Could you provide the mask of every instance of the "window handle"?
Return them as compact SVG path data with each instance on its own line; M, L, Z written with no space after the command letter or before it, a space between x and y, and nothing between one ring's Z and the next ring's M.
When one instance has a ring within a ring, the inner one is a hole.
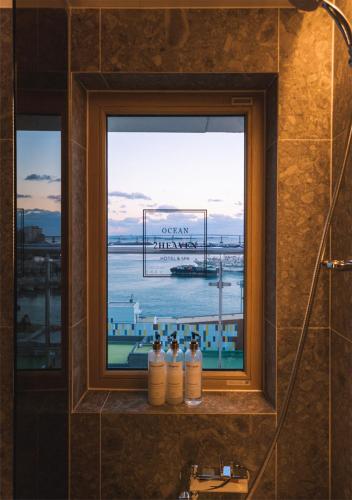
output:
M345 260L323 260L321 264L323 268L324 267L329 270L346 271L352 271L352 259L347 259Z

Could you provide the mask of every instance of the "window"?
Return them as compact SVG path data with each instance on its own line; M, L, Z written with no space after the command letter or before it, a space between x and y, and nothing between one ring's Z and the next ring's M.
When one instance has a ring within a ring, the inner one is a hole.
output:
M155 333L159 333L166 349L170 333L177 332L181 346L186 346L193 332L198 334L203 355L205 387L211 389L259 389L261 381L262 279L262 223L263 183L262 146L263 140L262 117L262 97L219 93L209 94L129 94L125 93L105 94L94 93L90 95L89 112L90 126L88 180L89 236L89 309L90 387L113 387L142 388L146 386L147 355Z
M61 221L61 117L56 115L17 115L17 293L16 364L18 370L56 370L62 368L62 332Z

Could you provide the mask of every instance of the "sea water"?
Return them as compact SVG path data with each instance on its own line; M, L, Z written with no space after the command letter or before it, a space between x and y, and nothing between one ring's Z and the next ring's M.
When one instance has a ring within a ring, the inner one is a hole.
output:
M128 301L133 296L134 300L138 302L142 311L141 316L173 317L177 318L182 317L205 316L218 314L219 295L217 287L210 287L209 283L218 281L218 277L214 276L210 277L143 277L143 259L141 254L118 254L108 253L108 302L121 301ZM242 305L240 282L243 278L243 271L229 272L224 271L223 279L232 285L223 289L223 314L229 314L240 313ZM45 296L42 292L31 296L19 297L17 317L19 322L24 314L29 314L32 323L44 324L45 318ZM164 257L157 255L148 255L148 262L152 264L152 271L168 274L171 267L179 265L195 265L194 258L187 256L187 260L183 260L182 256L177 254ZM50 306L50 324L61 324L61 298L59 294L51 295Z
M209 283L218 281L218 277L181 277L169 276L158 277L157 274L169 274L170 268L180 265L195 265L194 256L187 256L188 261L181 255L174 254L165 256L155 255L148 255L148 266L153 272L153 277L143 277L143 259L141 254L124 254L108 253L108 301L127 301L133 296L134 300L138 302L142 312L142 316L175 317L205 316L218 314L219 306L219 292L216 286L209 287ZM243 278L243 271L234 272L224 272L223 279L232 285L223 289L223 314L241 313L242 303L240 282Z

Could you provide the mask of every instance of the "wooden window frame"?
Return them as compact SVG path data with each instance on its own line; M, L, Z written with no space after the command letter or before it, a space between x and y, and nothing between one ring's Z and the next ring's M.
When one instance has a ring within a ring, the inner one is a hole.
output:
M88 219L88 294L88 385L90 389L147 390L147 370L114 370L106 368L107 294L106 282L107 278L106 222L107 218L106 187L106 130L107 116L114 115L242 115L246 116L245 235L245 326L244 331L245 371L203 371L203 385L205 390L221 391L262 391L263 302L264 252L264 92L90 92L88 98L88 183L87 187Z

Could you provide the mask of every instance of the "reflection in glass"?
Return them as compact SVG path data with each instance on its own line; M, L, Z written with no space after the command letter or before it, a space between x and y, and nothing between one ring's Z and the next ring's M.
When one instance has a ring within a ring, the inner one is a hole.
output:
M61 365L61 204L61 119L57 116L21 115L17 119L17 330L16 341L18 369L59 369Z
M108 369L145 369L154 334L158 332L166 349L170 333L177 332L181 347L185 348L193 331L199 333L204 369L244 370L244 287L245 119L241 116L208 116L120 117L108 117L108 231L107 252L108 258L107 353Z

